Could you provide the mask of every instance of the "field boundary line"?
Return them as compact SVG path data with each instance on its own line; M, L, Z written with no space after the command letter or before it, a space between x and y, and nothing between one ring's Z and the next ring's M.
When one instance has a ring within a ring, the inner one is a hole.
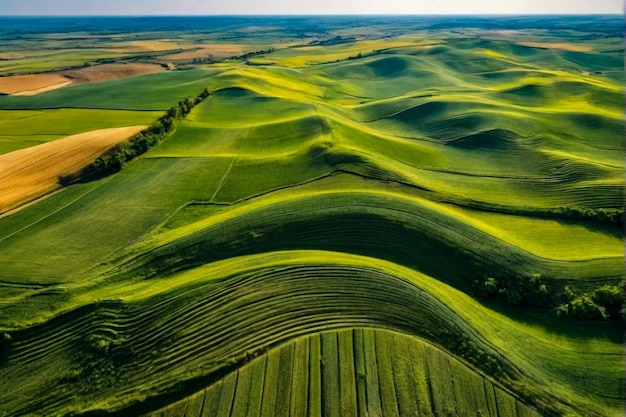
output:
M118 108L96 107L62 106L51 106L49 107L10 107L6 108L0 107L0 111L42 111L69 110L91 110L114 111L122 111L145 112L162 112L168 110L163 108L159 109L148 109Z
M4 237L0 238L0 243L6 240L43 221L57 213L73 204L82 198L96 190L116 176L112 175L100 184L80 195L66 204L53 211L34 222L29 224L10 234ZM41 199L47 198L53 194L59 193L65 190L65 187L46 196L42 196ZM21 210L27 206L23 206L15 210ZM3 214L0 218L5 216Z
M237 150L237 154L233 157L230 164L228 168L224 174L218 186L215 191L210 200L211 202L215 202L215 198L218 194L231 171L233 167L239 156L241 150L249 135L250 128L248 128L244 137L239 145Z

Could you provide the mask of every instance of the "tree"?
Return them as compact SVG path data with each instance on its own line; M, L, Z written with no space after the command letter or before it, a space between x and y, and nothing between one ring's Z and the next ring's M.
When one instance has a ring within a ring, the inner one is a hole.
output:
M483 281L477 279L472 285L472 289L477 296L488 299L499 299L511 305L530 305L538 307L545 307L550 306L552 302L548 288L541 274L536 273L529 276L496 278L490 277Z
M178 119L179 117L179 107L177 106L173 106L167 111L166 115L171 118L174 119Z
M617 286L605 285L593 291L591 298L594 302L605 309L607 315L611 317L617 317L624 301L624 297L621 289Z
M604 285L589 293L582 292L575 287L571 286L566 286L562 295L562 303L556 310L557 316L586 320L602 320L610 318L616 318L620 316L624 298L621 290L618 286Z
M489 277L484 281L477 280L473 282L472 287L475 294L480 297L488 299L493 299L497 298L499 291L499 285L497 280L493 277Z
M602 307L598 306L589 296L583 295L573 300L569 305L569 314L571 317L585 320L602 320L607 318L606 310Z

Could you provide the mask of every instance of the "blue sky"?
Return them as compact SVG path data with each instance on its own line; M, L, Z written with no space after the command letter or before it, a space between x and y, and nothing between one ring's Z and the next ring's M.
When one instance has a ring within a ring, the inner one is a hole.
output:
M255 0L0 0L0 15L200 15L223 14L573 14L622 13L622 0L384 0L380 1L346 0L267 0L263 1Z

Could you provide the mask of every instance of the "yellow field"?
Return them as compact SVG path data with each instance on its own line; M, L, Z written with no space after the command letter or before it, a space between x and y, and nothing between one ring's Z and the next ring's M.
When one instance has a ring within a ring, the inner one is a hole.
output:
M119 49L111 49L119 52L121 48L121 50L128 53L145 52L161 51L165 51L178 48L179 47L176 43L171 41L155 40L142 40L138 41L122 42L123 46Z
M95 159L112 146L126 139L142 130L146 126L133 126L128 127L97 130L71 136L51 142L5 154L0 156L0 214L8 211L59 188L58 178L63 175L67 175L77 171Z
M139 75L148 74L165 71L165 68L158 64L136 63L114 63L112 64L106 64L73 70L62 71L62 74L71 80L73 84L93 82L108 81Z
M63 87L73 83L68 78L58 73L54 73L50 74L44 74L24 75L5 77L0 78L0 93L4 94L19 95L35 95L47 91Z
M359 54L370 54L377 50L384 50L392 48L407 47L426 47L431 43L417 42L399 39L391 40L370 40L358 41L351 43L328 46L320 45L305 46L283 51L279 51L267 57L262 57L254 58L252 61L259 64L276 64L288 67L302 67L306 66L345 60L351 57L355 57Z
M147 74L165 71L165 68L160 65L143 63L113 63L77 69L60 71L58 72L0 77L0 94L28 96L36 95L44 92L72 85L91 82L108 81L139 75Z

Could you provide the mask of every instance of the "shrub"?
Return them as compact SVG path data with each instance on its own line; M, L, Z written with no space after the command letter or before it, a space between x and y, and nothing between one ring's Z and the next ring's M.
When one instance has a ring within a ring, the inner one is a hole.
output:
M525 294L525 302L532 305L541 306L545 306L549 305L550 301L549 293L548 288L544 280L540 274L536 273L527 278L523 284L524 288L526 289Z
M484 282L481 280L475 280L472 285L472 290L474 294L482 298L489 299L496 299L499 293L499 285L497 280L492 277L488 277Z
M573 318L585 320L603 320L608 317L604 308L604 307L599 306L587 295L584 295L577 297L567 305L568 316Z
M621 224L623 223L623 217L624 213L623 209L609 208L600 208L596 209L575 207L562 207L551 212L554 214L568 218L586 219L604 223Z
M566 286L561 297L563 302L556 310L557 316L585 320L603 320L609 318L618 318L624 310L623 306L624 298L622 291L618 286L604 285L589 293L585 293L572 286Z
M623 303L624 303L624 296L622 291L618 286L605 285L593 291L591 298L597 305L602 307L606 310L606 314L611 317L618 317Z
M108 353L111 343L111 341L100 336L96 335L92 335L88 337L88 342L92 349L98 352L103 353Z
M495 296L498 292L498 283L496 279L492 277L490 277L483 283L484 291L487 296L491 297Z
M472 291L476 296L487 299L498 299L512 305L530 305L538 307L547 307L551 305L551 297L547 286L541 274L536 273L529 276L517 277L496 278L490 277L483 281L481 280L474 281L472 285Z

